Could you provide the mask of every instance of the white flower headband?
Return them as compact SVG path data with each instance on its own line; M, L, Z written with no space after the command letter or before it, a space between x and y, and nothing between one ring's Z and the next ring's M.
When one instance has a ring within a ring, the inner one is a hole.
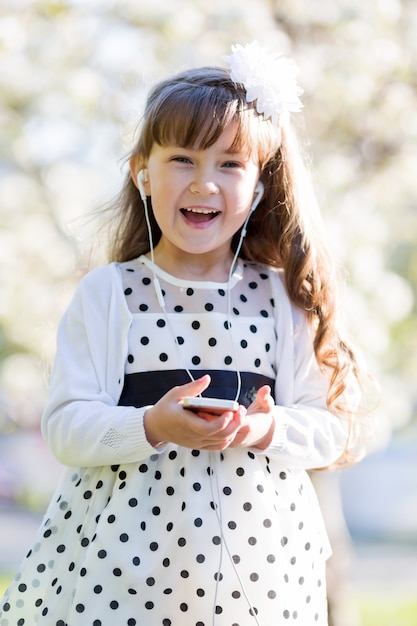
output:
M229 64L231 69L230 73L232 81L243 84L246 91L246 101L250 103L256 100L256 109L259 114L263 114L265 120L271 118L272 123L280 125L288 121L290 112L297 112L301 110L303 105L299 98L303 91L297 84L296 77L299 72L298 67L292 59L280 57L279 55L271 54L256 41L244 46L237 44L232 47L232 55L222 57Z

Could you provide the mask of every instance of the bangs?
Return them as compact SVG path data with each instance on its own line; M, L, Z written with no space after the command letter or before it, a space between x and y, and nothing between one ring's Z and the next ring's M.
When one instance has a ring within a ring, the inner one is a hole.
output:
M213 145L231 123L236 123L236 133L230 149L232 152L250 148L251 141L248 137L250 133L250 123L249 119L253 114L252 110L247 107L246 102L243 103L237 99L232 99L229 90L206 86L184 85L176 85L175 93L166 96L147 121L147 127L144 131L144 148L150 149L154 142L162 146L175 145L204 150Z

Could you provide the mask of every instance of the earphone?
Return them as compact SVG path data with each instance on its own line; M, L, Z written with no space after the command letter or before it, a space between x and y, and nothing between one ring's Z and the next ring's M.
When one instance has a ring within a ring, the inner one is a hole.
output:
M251 206L249 213L253 213L259 204L263 197L264 191L265 190L264 185L261 180L258 180L254 192L256 194Z
M138 172L136 180L138 189L143 203L146 208L146 195L143 183L148 182L147 173L147 169L143 169Z

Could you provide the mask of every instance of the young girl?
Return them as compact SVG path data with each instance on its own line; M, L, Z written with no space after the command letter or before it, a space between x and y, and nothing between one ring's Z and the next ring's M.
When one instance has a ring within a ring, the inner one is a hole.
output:
M130 172L120 196L110 264L85 276L60 324L49 402L41 423L45 439L58 460L67 466L35 541L1 605L0 625L89 626L139 625L164 626L271 626L293 623L326 625L325 562L331 551L307 471L351 460L354 413L352 394L357 379L355 358L338 333L335 273L320 230L320 220L289 122L289 112L301 109L294 65L289 60L273 57L256 43L233 47L228 69L208 67L186 71L156 85L149 96L139 137L130 159ZM213 414L210 409L188 410L185 397L236 400L239 407Z

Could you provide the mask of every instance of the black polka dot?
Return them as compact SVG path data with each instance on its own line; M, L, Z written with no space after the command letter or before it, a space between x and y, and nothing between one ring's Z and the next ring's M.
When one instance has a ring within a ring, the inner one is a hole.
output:
M164 319L158 319L157 321L157 325L160 329L161 328L165 327L166 323Z
M194 290L193 289L189 287L190 288L187 288L186 292L187 296L192 296L194 294Z
M211 303L206 303L204 307L206 311L209 311L207 312L213 311L214 307L215 306Z

